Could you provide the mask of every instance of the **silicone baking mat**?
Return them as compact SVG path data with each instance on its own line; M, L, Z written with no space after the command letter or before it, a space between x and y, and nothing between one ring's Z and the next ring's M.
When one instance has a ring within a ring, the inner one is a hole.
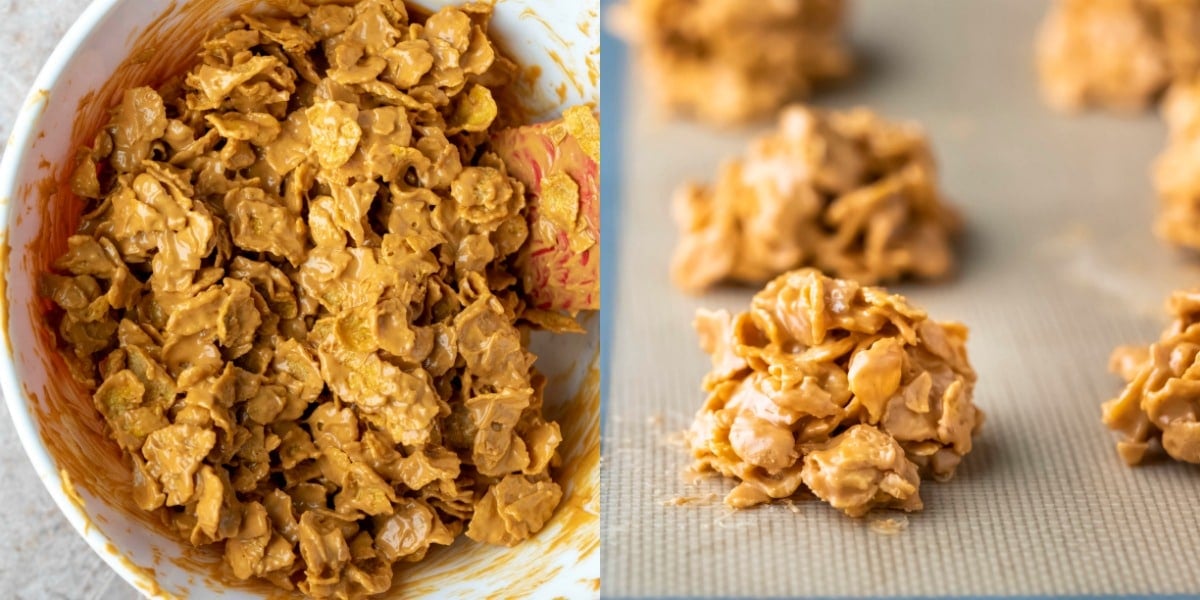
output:
M906 529L888 536L869 519L852 520L820 502L801 502L731 513L719 501L732 484L715 479L688 486L680 476L689 459L678 438L704 397L698 386L709 365L690 326L696 308L745 308L754 289L725 289L690 298L670 286L666 269L676 236L669 209L672 190L686 179L711 180L721 159L742 151L759 128L723 131L662 119L649 104L624 47L604 39L605 159L606 376L602 471L602 589L604 597L806 596L810 597L915 596L1169 595L1200 591L1200 467L1161 462L1130 470L1114 452L1115 435L1100 424L1100 403L1119 392L1120 380L1105 370L1113 346L1154 340L1167 322L1162 305L1172 289L1200 284L1200 257L1168 249L1150 233L1156 205L1147 171L1165 139L1157 114L1061 116L1044 107L1037 94L1031 41L1047 4L1029 1L869 0L853 5L852 34L863 71L857 79L816 101L826 106L868 105L890 118L916 120L924 126L936 151L943 188L962 209L967 222L959 277L945 284L891 286L939 319L960 319L972 328L968 349L979 376L975 399L988 418L974 449L951 482L922 484L926 510L909 516Z

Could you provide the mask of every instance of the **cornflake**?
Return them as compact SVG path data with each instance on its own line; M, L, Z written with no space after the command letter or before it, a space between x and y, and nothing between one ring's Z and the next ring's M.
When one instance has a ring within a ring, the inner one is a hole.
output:
M832 113L795 105L783 111L779 129L753 141L746 156L725 162L714 185L687 184L676 193L674 211L680 234L671 266L673 282L684 291L698 292L720 282L730 281L760 284L790 269L811 266L830 274L871 284L912 276L931 279L945 275L953 269L952 240L961 227L957 212L945 203L936 185L935 166L924 134L913 125L888 123L864 108Z
M1058 110L1071 111L1092 107L1127 111L1141 109L1156 99L1172 82L1195 75L1200 67L1200 40L1195 33L1200 20L1200 2L1187 0L1059 0L1046 16L1038 35L1036 45L1037 65L1045 101Z
M712 369L702 384L708 396L688 432L694 470L715 472L739 482L723 501L738 509L792 496L807 490L849 516L859 517L878 507L912 512L923 507L919 491L922 476L944 481L951 478L985 419L972 401L976 375L966 356L967 328L959 323L931 321L902 297L850 281L830 278L813 269L800 269L777 277L753 298L749 311L738 313L699 311L695 323L702 348L711 355Z
M313 598L363 598L391 590L395 563L421 560L432 547L449 545L463 533L475 540L510 546L541 530L563 495L551 475L562 439L558 425L542 417L544 378L535 370L517 319L571 329L569 317L530 307L513 271L530 234L525 189L488 145L500 111L491 93L514 79L517 67L498 53L487 33L492 8L482 2L443 8L424 21L412 19L402 1L363 0L356 3L288 2L291 19L244 16L219 24L205 42L196 68L158 88L129 89L90 149L83 149L71 187L90 202L80 228L43 282L72 372L94 389L94 404L132 465L134 501L194 546L215 545L236 577L263 579Z
M624 13L626 29L637 48L647 81L668 109L716 124L731 124L769 116L786 102L807 97L816 87L848 75L853 65L843 38L844 4L843 0L768 0L749 4L739 0L628 0Z
M1128 383L1117 398L1104 403L1102 418L1105 425L1123 435L1116 447L1119 455L1130 466L1138 464L1146 457L1156 439L1170 458L1191 463L1200 463L1200 372L1197 367L1200 350L1200 290L1174 292L1167 301L1167 310L1175 318L1156 343L1146 346L1127 346L1115 348L1108 367Z

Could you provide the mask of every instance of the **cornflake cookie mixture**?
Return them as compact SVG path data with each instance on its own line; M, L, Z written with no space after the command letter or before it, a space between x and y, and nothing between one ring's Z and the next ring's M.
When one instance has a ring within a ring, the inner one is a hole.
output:
M491 9L483 3L443 9L421 22L398 0L364 0L353 5L288 3L291 19L243 16L219 26L204 44L197 67L161 87L130 89L81 161L72 186L91 206L42 290L58 307L58 329L74 373L94 389L94 402L133 466L133 498L194 546L216 545L236 578L261 578L316 598L360 598L389 590L395 563L420 560L432 546L451 544L461 534L489 544L515 545L544 527L563 494L549 473L561 438L558 424L542 418L542 379L516 322L527 310L513 265L528 237L524 188L485 144L499 114L494 92L515 77L516 66L498 54L487 32Z
M1144 459L1156 439L1170 458L1200 464L1200 366L1200 290L1177 291L1169 297L1167 307L1174 320L1157 341L1149 346L1119 346L1112 354L1109 367L1128 383L1120 396L1103 404L1103 421L1109 428L1122 433L1122 438L1116 446L1119 455L1128 465L1136 465Z
M1156 233L1170 243L1200 250L1200 74L1173 84L1164 98L1162 112L1168 128L1168 146L1157 159L1153 169L1153 180L1160 199L1160 212L1156 225Z
M1050 11L1040 29L1036 44L1037 65L1045 101L1056 109L1071 111L1093 106L1118 110L1138 110L1151 103L1173 81L1193 76L1200 70L1200 0L1059 0Z
M752 298L750 310L732 316L725 312L699 311L695 323L703 349L711 355L713 368L702 384L709 396L688 432L695 470L715 472L740 482L725 498L725 504L739 509L791 496L805 489L853 518L876 508L921 510L920 478L950 479L984 420L972 401L976 375L968 361L965 346L967 328L959 323L931 321L902 297L850 281L830 278L813 269L801 269L778 277Z
M719 282L731 281L760 284L781 273L799 267L812 266L832 275L871 284L911 276L935 279L953 270L952 241L962 225L956 212L945 203L937 187L935 167L925 135L914 125L886 122L865 108L832 113L794 105L783 112L779 129L753 142L746 156L724 163L714 185L686 184L675 196L675 215L681 235L671 265L673 282L686 292L699 292Z
M623 24L637 47L647 80L667 108L711 123L730 124L770 116L786 102L808 96L817 85L847 76L853 66L843 38L844 4L843 0L766 0L749 4L740 0L628 0Z

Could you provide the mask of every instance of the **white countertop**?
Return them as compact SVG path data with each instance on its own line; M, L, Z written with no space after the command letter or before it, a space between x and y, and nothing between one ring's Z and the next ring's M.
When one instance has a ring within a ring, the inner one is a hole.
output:
M31 464L23 452L4 405L0 402L0 507L4 507L4 518L0 519L0 589L5 597L21 600L45 600L60 599L83 600L139 598L137 592L126 584L91 551L58 510L36 476ZM58 41L87 5L88 0L54 0L53 4L36 0L0 0L0 44L4 64L0 71L0 149L11 132L15 116L42 65Z

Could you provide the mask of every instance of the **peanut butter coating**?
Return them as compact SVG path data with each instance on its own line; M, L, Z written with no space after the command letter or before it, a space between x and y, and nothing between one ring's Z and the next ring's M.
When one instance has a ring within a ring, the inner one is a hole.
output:
M923 507L919 494L921 476L948 481L971 446L984 418L972 401L976 377L964 349L968 330L959 323L933 321L900 296L850 281L830 278L813 269L800 269L777 277L753 298L749 310L738 313L700 311L695 322L702 348L712 356L712 369L702 384L708 396L688 431L695 470L715 472L738 482L724 500L730 507L746 507L808 491L850 516L860 517L876 507L914 511Z
M1038 32L1036 43L1036 64L1045 101L1057 110L1072 111L1093 107L1120 111L1140 110L1154 102L1171 83L1197 75L1200 63L1200 3L1193 0L1058 0L1049 11Z
M488 145L501 113L495 94L516 76L516 66L499 53L488 34L491 6L474 2L419 18L397 0L361 0L355 4L287 2L290 18L241 16L218 25L204 44L195 68L158 88L129 89L91 148L81 149L72 188L89 203L80 227L41 284L74 374L92 387L94 404L131 464L134 500L193 546L216 546L235 577L263 579L314 598L364 598L392 590L395 563L421 560L431 547L451 544L461 534L486 543L513 545L541 530L563 496L551 473L562 437L557 424L542 417L542 378L517 321L531 311L514 266L530 234L525 189Z
M925 135L913 125L887 122L865 108L834 113L795 105L784 110L777 129L752 142L746 155L726 161L712 185L686 184L676 192L674 208L680 237L671 264L672 282L687 292L698 292L722 282L761 284L793 268L815 267L834 276L874 284L908 277L937 278L949 274L954 267L953 238L962 227L957 212L947 204L938 188L934 163Z
M842 0L766 0L754 3L752 7L738 0L627 0L625 18L646 80L666 109L707 122L726 125L770 117L787 102L807 98L818 86L848 76L853 66L844 38L845 4Z
M1196 367L1200 349L1200 292L1181 289L1170 296L1166 306L1174 319L1156 342L1148 346L1123 346L1115 349L1110 360L1109 368L1128 383L1119 396L1104 403L1102 417L1104 424L1123 435L1116 446L1119 455L1129 466L1141 463L1157 444L1169 457L1183 462L1200 463L1200 367Z

